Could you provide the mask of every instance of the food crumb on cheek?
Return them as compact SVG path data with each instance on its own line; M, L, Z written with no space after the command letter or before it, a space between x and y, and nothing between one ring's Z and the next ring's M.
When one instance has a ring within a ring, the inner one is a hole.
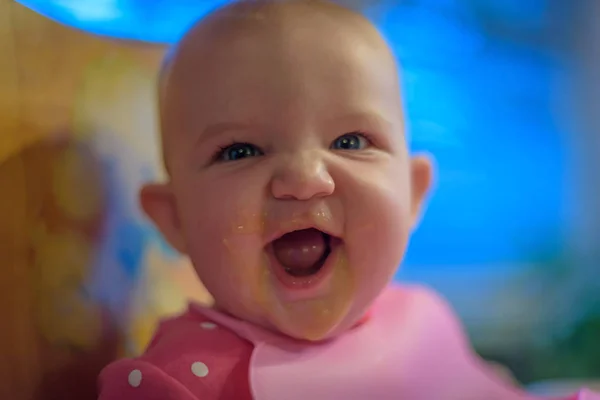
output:
M266 213L245 213L241 212L235 219L231 229L232 233L237 234L263 234L265 226Z
M248 242L249 237L243 234L232 233L222 240L224 256L224 268L219 279L226 283L228 293L221 293L228 298L221 299L221 303L230 307L229 311L243 319L254 320L264 314L265 302L269 288L266 283L269 279L270 272L266 255L253 252L254 248L248 248L256 244Z

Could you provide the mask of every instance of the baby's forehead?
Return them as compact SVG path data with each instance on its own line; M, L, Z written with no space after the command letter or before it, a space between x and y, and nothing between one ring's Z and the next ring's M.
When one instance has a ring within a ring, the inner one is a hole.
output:
M233 42L254 38L255 43L268 45L269 40L283 40L292 31L301 29L314 31L326 30L351 37L359 36L377 46L387 47L374 25L360 13L332 2L324 0L241 0L218 9L196 23L178 43L172 47L165 58L160 76L162 90L168 79L174 63L181 64L205 50L226 48ZM329 40L332 35L322 35L322 40Z
M185 129L170 129L175 125L181 125L184 119L175 117L172 111L184 107L205 80L205 74L198 74L210 63L211 69L220 65L218 60L224 52L231 51L233 47L257 46L268 53L274 51L288 36L310 34L310 40L303 40L310 45L304 48L310 51L314 47L318 47L319 43L314 43L315 39L324 42L335 40L353 52L360 42L365 47L369 47L369 54L382 55L388 59L368 59L376 63L391 65L389 71L396 75L395 61L385 41L371 22L361 14L352 10L326 1L314 0L252 0L234 3L216 11L197 23L170 52L166 59L160 76L159 89L159 111L161 115L163 150L168 146L166 139L170 131L185 131ZM389 85L394 86L396 82L389 81Z

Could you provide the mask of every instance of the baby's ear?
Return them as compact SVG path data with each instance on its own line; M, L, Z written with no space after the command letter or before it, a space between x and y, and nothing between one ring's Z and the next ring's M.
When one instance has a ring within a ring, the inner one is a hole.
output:
M431 187L433 172L433 163L431 157L423 154L412 157L410 161L411 177L411 227L415 228L419 221L424 203L427 195Z
M141 206L145 213L150 218L169 244L175 249L181 253L185 253L185 242L179 217L177 210L177 206L173 192L170 184L148 184L142 187L139 194L139 198Z

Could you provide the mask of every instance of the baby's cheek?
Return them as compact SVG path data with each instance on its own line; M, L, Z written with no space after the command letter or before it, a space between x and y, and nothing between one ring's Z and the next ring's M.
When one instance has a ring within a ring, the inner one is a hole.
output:
M407 195L397 187L374 183L368 196L361 192L358 196L360 201L355 203L349 208L346 237L347 250L350 263L359 283L359 301L368 301L381 290L389 281L402 261L409 235L409 206L406 201Z
M384 181L373 181L370 185L357 192L346 203L347 229L347 236L353 238L369 247L371 242L376 248L380 244L388 245L393 243L396 247L405 240L410 222L410 204L407 193L401 186L388 184Z
M264 272L262 260L262 252L256 250L262 248L260 240L256 235L242 234L231 234L226 236L212 247L205 250L212 255L213 263L202 268L200 276L218 305L241 318L248 318L253 315L260 296L260 283Z

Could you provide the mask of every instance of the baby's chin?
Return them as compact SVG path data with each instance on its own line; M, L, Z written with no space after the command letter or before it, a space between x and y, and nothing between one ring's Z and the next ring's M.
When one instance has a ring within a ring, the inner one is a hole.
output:
M277 285L270 281L266 281L262 291L262 306L267 323L270 327L288 336L298 339L312 341L318 341L328 339L337 336L353 326L363 316L354 310L355 292L356 287L354 278L347 264L341 263L335 268L328 290L317 297L291 301L288 297L282 294Z
M219 307L236 317L280 334L300 340L313 341L322 341L342 334L353 327L363 318L369 304L363 304L372 298L366 294L376 289L367 290L359 283L354 269L349 265L346 255L342 254L336 261L327 284L320 290L299 296L281 283L271 270L266 262L245 270L255 272L243 278L247 282L255 282L254 286L246 284L244 291L238 292L232 297L217 300Z
M334 319L326 320L322 320L318 322L311 321L307 323L307 321L297 320L275 326L275 330L285 335L295 339L313 342L318 342L334 338L341 335L355 326L363 319L359 317L351 318L348 314L341 322Z

